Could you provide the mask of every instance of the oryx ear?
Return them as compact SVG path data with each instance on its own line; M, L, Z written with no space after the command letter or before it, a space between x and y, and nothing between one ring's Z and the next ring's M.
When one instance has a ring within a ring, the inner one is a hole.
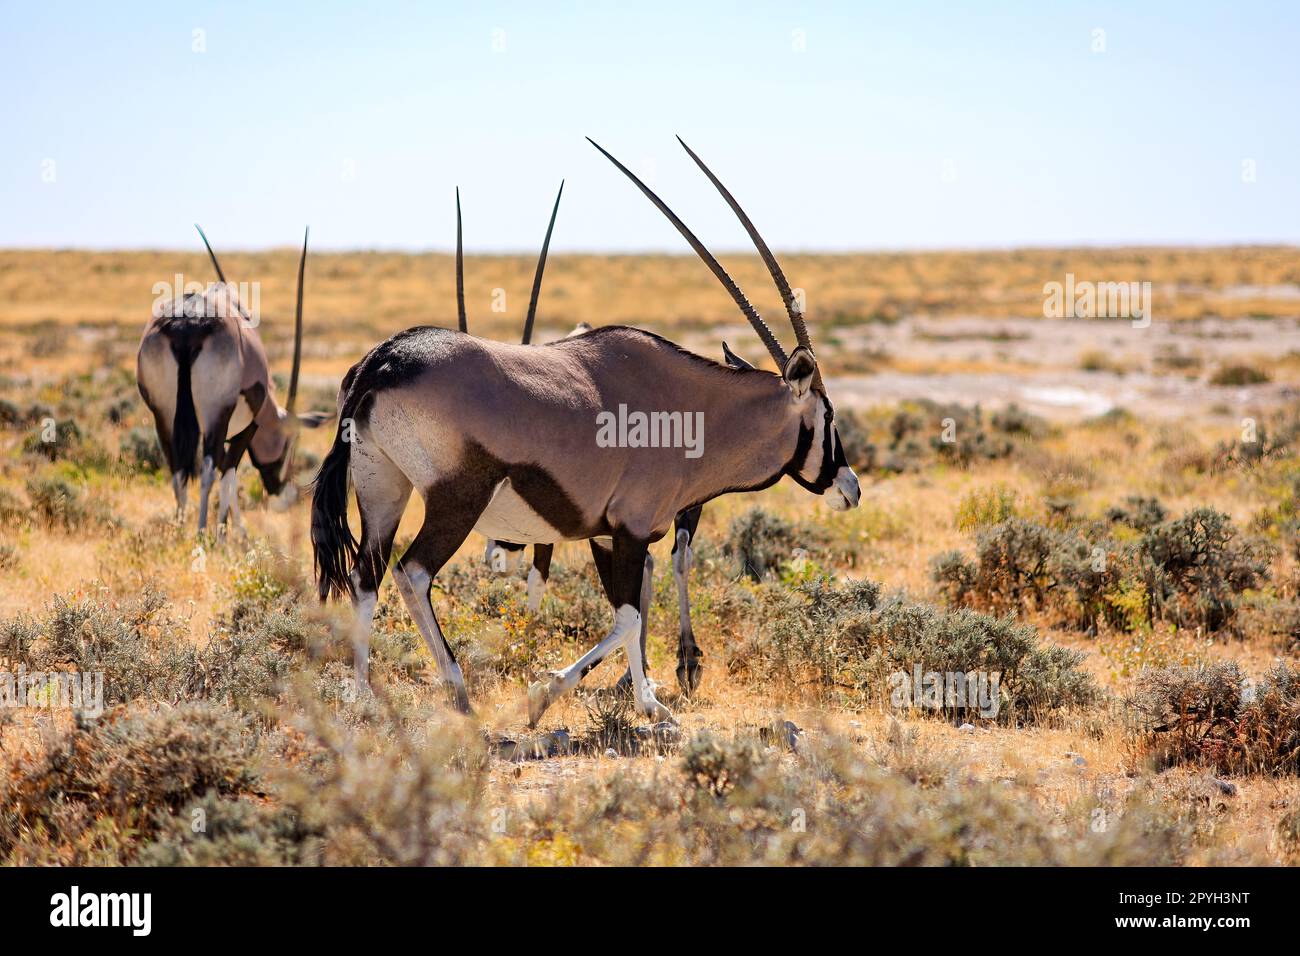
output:
M725 340L722 345L725 364L733 368L738 369L753 370L754 366L731 351Z
M316 428L325 423L333 419L336 414L332 411L311 411L297 414L297 418L301 425L310 428Z
M799 345L794 351L786 363L782 373L784 379L796 398L801 398L806 395L810 388L817 370L816 360L809 349Z

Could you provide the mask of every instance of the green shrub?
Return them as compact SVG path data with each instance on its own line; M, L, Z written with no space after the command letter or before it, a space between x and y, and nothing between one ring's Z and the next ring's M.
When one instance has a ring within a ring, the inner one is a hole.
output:
M761 625L747 643L738 648L735 662L767 676L843 694L855 705L889 702L891 675L903 672L999 673L1000 689L998 720L1009 723L1034 721L1060 709L1087 703L1095 693L1091 679L1080 669L1081 653L1039 643L1035 630L1010 620L964 610L949 612L895 598L881 601L879 586L869 582L851 582L842 586L820 582L788 592L770 586L761 593ZM965 703L945 704L936 711L948 717L962 716L968 708Z
M134 472L150 473L164 470L167 464L163 451L159 445L156 432L152 428L134 427L123 435L120 444L120 458L124 465Z
M1209 508L1198 508L1179 518L1151 528L1137 545L1139 571L1152 600L1152 614L1183 626L1199 626L1208 631L1217 631L1226 625L1237 612L1241 592L1258 586L1269 576L1273 550L1265 541L1240 539L1228 516Z

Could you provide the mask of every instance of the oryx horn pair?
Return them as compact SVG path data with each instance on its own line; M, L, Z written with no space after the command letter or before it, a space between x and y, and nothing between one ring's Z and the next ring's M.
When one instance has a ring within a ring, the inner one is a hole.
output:
M624 165L588 136L588 141L628 177L669 220L711 270L727 290L750 322L780 370L784 368L789 358L774 334L723 267L683 222L652 190ZM777 260L747 215L733 196L691 148L678 135L677 140L717 189L743 225L768 269L782 298L798 344L812 354L812 348L804 314ZM822 390L820 369L814 371L813 387Z
M534 276L521 344L530 344L543 276L551 238L565 182L562 180L557 194ZM459 331L464 332L468 331L464 292L462 229L462 219L459 188L456 193L457 227L456 270L456 283Z

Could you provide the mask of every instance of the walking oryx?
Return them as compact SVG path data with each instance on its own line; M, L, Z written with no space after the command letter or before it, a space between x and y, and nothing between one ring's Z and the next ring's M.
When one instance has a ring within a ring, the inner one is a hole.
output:
M681 513L676 518L672 561L679 602L679 629L677 679L682 690L689 693L695 690L702 675L702 653L695 641L691 624L687 578L692 559L691 543L700 519L701 505ZM535 543L527 580L528 607L532 612L539 609L547 587L554 550L554 543ZM564 185L562 180L552 212L537 265L521 340L522 345L530 344L549 245ZM464 301L462 222L459 190L456 194L457 225L456 279L459 331L468 332L468 324ZM484 562L497 571L506 572L510 555L525 551L526 544L490 538L486 540ZM651 590L647 581L644 596L639 641L644 661L648 622L648 605ZM592 538L590 544L597 568L608 567L611 556L609 547ZM631 692L632 675L629 668L619 680L618 689L623 693ZM748 367L744 360L733 355L724 342L724 356L728 364ZM589 332L593 327L582 321L565 337L570 338ZM647 555L647 567L652 574L653 560Z
M291 497L297 490L290 478L299 423L314 428L331 417L329 413L294 414L301 358L303 287L307 246L306 232L298 272L294 351L286 407L277 405L266 353L257 330L241 304L235 287L228 283L202 229L198 229L220 280L200 293L185 293L181 299L158 305L142 336L137 362L138 387L155 420L159 441L169 464L179 514L184 512L188 482L194 476L196 455L202 442L198 530L206 529L210 489L219 471L218 521L239 524L236 470L246 449L259 471L267 494Z
M364 679L377 590L387 566L398 521L414 487L426 503L423 526L393 569L395 580L462 712L470 711L462 674L429 603L432 580L470 532L527 543L600 538L611 543L609 564L599 570L615 615L612 632L571 666L528 688L529 723L535 725L551 702L574 685L621 643L628 655L637 709L656 720L671 718L645 678L638 635L647 546L667 533L677 514L726 493L763 489L788 476L839 511L859 504L859 482L845 458L801 310L771 252L734 200L693 153L693 157L740 218L782 293L799 347L789 355L715 258L664 203L617 160L600 149L668 218L724 285L769 350L780 374L716 363L642 330L614 325L541 347L483 341L449 330L424 327L404 330L374 348L343 378L340 428L316 478L312 514L312 538L320 594L350 594L357 614L353 640L357 676ZM708 453L691 458L679 449L597 440L600 424L620 405L637 411L661 408L666 402L702 416L708 427ZM361 541L354 540L347 515L349 473L355 487L361 518Z

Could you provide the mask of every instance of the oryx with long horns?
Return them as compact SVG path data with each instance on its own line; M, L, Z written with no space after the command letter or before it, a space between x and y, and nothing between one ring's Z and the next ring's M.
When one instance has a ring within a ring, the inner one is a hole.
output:
M692 152L696 161L740 217L783 295L798 345L789 355L719 263L671 210L622 164L600 149L670 220L732 296L767 348L780 372L730 367L696 355L654 334L615 325L540 347L487 341L428 326L399 333L372 349L343 379L340 430L316 477L311 530L320 594L349 594L357 612L353 647L358 677L365 676L373 612L401 514L413 488L424 498L423 526L393 568L395 581L461 711L470 711L462 673L430 604L431 581L471 532L527 543L596 539L610 541L610 563L600 574L615 615L611 633L570 666L528 689L529 721L534 726L549 705L622 644L628 657L637 708L655 720L671 718L645 678L638 636L647 546L667 533L679 513L727 493L763 489L788 476L838 510L855 507L861 497L858 479L847 463L802 313L774 257L734 200ZM614 409L657 410L669 403L677 410L702 415L708 433L706 453L691 458L677 448L598 440L598 431ZM361 540L355 540L348 523L348 476L352 477L361 516Z
M206 529L211 487L219 474L218 523L239 523L236 470L246 450L259 471L268 494L292 496L296 489L290 478L299 424L315 427L331 417L330 413L294 414L301 359L303 328L302 310L307 244L306 231L298 269L293 362L285 407L278 404L266 354L254 318L247 313L233 284L228 283L202 228L198 229L219 279L201 292L186 293L179 299L157 305L144 331L137 357L138 388L155 419L159 441L169 464L178 512L184 512L188 482L194 475L199 457L199 531Z
M684 692L691 693L698 687L703 671L703 654L695 640L691 623L688 582L693 540L701 515L701 505L680 513L676 518L672 562L679 606L678 662L676 672L679 685ZM539 609L547 587L554 550L554 543L535 543L527 579L527 605L532 612ZM564 186L562 180L553 208L537 264L521 339L523 345L531 344L541 286L551 238ZM456 279L459 330L467 333L468 323L464 301L462 218L459 189L456 193L457 228ZM495 570L505 572L511 555L525 550L526 544L487 538L483 561ZM644 583L639 644L645 661L650 583L649 579ZM609 568L612 547L593 538L589 543L598 569ZM723 343L724 357L729 365L749 367ZM618 690L630 692L632 679L630 667L618 681ZM565 337L570 338L592 331L592 326L582 321ZM653 574L653 560L647 555L647 575Z

